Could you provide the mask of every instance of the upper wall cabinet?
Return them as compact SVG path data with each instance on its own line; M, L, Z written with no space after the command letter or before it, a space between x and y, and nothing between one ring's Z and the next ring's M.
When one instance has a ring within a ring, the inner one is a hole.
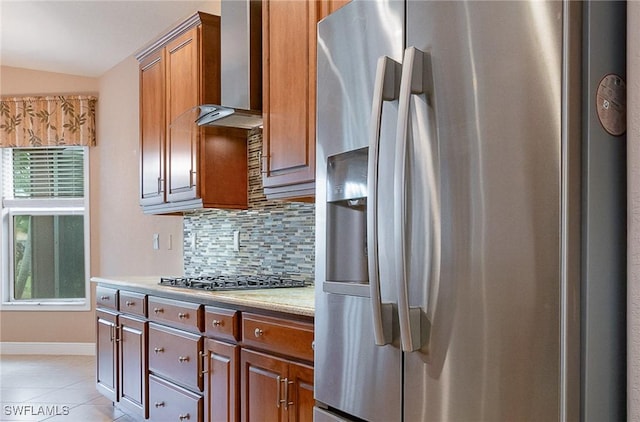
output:
M323 17L345 4L349 0L263 0L263 108L264 120L262 165L264 190L267 197L274 199L289 199L312 198L315 194L315 134L316 94L316 24Z
M145 213L167 213L205 207L218 208L247 208L247 154L246 131L229 129L203 128L184 123L186 119L176 119L199 104L220 104L220 17L198 12L137 55L140 66L140 201Z

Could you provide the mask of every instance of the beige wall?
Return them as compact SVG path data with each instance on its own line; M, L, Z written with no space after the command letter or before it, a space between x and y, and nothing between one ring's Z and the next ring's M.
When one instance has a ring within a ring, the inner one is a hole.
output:
M99 89L98 79L57 73L43 72L5 66L0 66L0 95L38 95L75 93L82 94L97 94Z
M138 203L139 159L139 125L138 62L133 58L128 58L100 78L100 89L98 121L98 146L94 148L96 163L91 169L92 182L91 190L92 226L92 275L99 276L182 274L182 216L152 216L143 214ZM160 234L160 250L152 250L153 233ZM166 240L172 235L172 249L168 250Z
M640 2L628 2L627 30L627 60L628 130L627 134L628 174L628 294L627 300L628 366L628 421L640 421L640 142Z
M98 94L97 117L97 146L90 150L91 243L91 276L182 274L182 216L144 216L138 204L138 141L139 137L138 70L136 59L128 58L98 79L4 67L0 68L0 92L4 95L25 95L79 93ZM85 312L52 312L2 311L0 320L0 342L65 342L92 343L95 339L93 310ZM152 250L152 233L160 233L161 250ZM166 240L169 234L173 237L172 249L168 251Z

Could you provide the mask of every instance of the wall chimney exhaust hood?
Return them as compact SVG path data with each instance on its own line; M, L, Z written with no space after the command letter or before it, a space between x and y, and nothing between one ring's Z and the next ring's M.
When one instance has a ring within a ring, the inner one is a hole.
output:
M207 126L218 126L251 129L262 126L262 2L257 0L221 0L221 44L220 53L221 75L221 104L205 104L196 106L177 117L170 125L184 127L188 125Z

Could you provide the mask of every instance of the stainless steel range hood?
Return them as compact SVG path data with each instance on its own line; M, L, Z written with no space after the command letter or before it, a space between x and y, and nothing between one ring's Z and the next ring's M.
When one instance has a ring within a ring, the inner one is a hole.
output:
M262 2L255 0L221 0L221 104L204 104L187 111L175 119L170 126L182 126L196 124L200 126L221 126L251 129L262 126Z

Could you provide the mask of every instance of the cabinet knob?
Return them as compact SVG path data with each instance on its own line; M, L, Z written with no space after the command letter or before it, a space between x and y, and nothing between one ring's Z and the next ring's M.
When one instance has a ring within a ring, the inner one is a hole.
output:
M222 324L223 323L219 320L214 319L213 321L212 319L212 326L216 327L220 327Z
M163 308L154 308L153 311L156 314L162 313L164 312Z
M180 363L189 362L189 357L187 356L180 356L179 355L178 360Z
M160 347L161 348L156 347L155 349L154 347L154 353L156 353L156 354L164 352L164 348Z
M178 313L178 318L181 319L187 319L189 316L189 314L187 313Z
M185 415L180 414L179 416L179 420L183 421L184 420L188 420L190 419L190 415L189 414L185 414Z
M126 301L125 304L127 307L134 306L135 304L135 302L131 301Z
M156 408L163 407L165 406L165 403L163 402L155 402L154 405Z
M263 334L264 333L262 329L258 328L256 328L254 332L255 337L261 337Z

